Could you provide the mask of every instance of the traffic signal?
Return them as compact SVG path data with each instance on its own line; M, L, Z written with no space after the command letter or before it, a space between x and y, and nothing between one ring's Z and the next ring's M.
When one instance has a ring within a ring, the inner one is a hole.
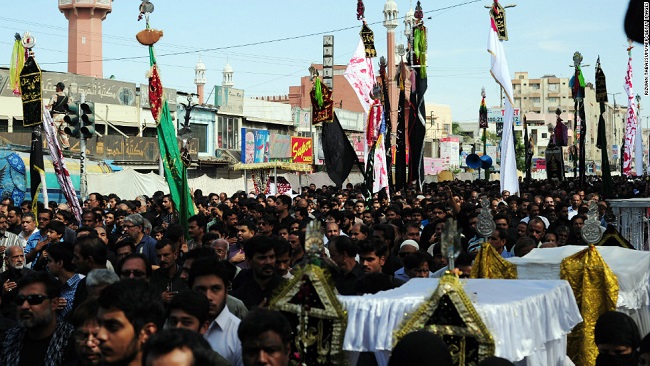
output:
M94 136L95 132L95 119L94 102L86 102L79 105L82 112L81 118L82 122L82 125L80 129L81 132L86 138Z
M67 109L66 116L64 116L64 122L68 125L64 129L65 133L76 138L80 137L79 120L79 104L75 103L67 103Z

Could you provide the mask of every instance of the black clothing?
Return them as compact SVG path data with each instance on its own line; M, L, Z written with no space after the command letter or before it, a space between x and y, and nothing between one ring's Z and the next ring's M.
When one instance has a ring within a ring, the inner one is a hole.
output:
M358 263L357 262L350 272L344 274L337 268L331 271L333 275L335 286L338 291L341 295L356 295L355 286L357 279L364 275L363 266Z
M246 306L251 311L261 304L265 300L270 301L276 289L280 287L285 281L285 279L274 273L271 279L267 284L266 288L263 290L255 280L251 269L243 269L237 276L233 282L233 289L232 296L233 296L241 300Z

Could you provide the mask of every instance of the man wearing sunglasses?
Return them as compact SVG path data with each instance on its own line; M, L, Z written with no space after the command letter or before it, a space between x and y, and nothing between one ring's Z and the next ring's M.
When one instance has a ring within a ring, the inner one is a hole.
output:
M46 272L33 272L24 277L18 282L17 295L14 301L18 308L18 318L20 325L8 330L2 345L3 352L0 358L0 365L35 365L39 364L52 365L74 364L77 358L74 348L73 333L74 329L69 323L57 321L56 312L62 284Z

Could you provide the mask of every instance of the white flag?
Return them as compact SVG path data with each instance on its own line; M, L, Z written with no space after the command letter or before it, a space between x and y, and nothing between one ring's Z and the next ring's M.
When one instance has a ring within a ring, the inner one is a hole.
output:
M373 89L375 82L375 76L371 58L365 57L365 47L361 39L358 46L347 67L344 75L354 90L367 116L372 102L370 95Z
M501 191L507 190L513 195L519 192L519 187L514 146L513 125L514 108L513 107L513 91L512 84L503 46L503 41L499 41L496 29L493 22L492 23L488 40L488 51L491 55L491 67L490 71L495 80L503 89L505 96L505 110L501 148L500 181Z

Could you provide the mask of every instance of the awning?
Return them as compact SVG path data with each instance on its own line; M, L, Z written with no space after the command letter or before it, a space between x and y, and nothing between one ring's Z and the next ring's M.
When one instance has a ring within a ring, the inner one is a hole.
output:
M239 163L233 165L233 170L243 170L266 169L270 169L274 168L281 169L289 171L298 171L307 172L312 171L312 165L308 164L299 163L277 162L266 162L264 163L251 163L247 164Z

